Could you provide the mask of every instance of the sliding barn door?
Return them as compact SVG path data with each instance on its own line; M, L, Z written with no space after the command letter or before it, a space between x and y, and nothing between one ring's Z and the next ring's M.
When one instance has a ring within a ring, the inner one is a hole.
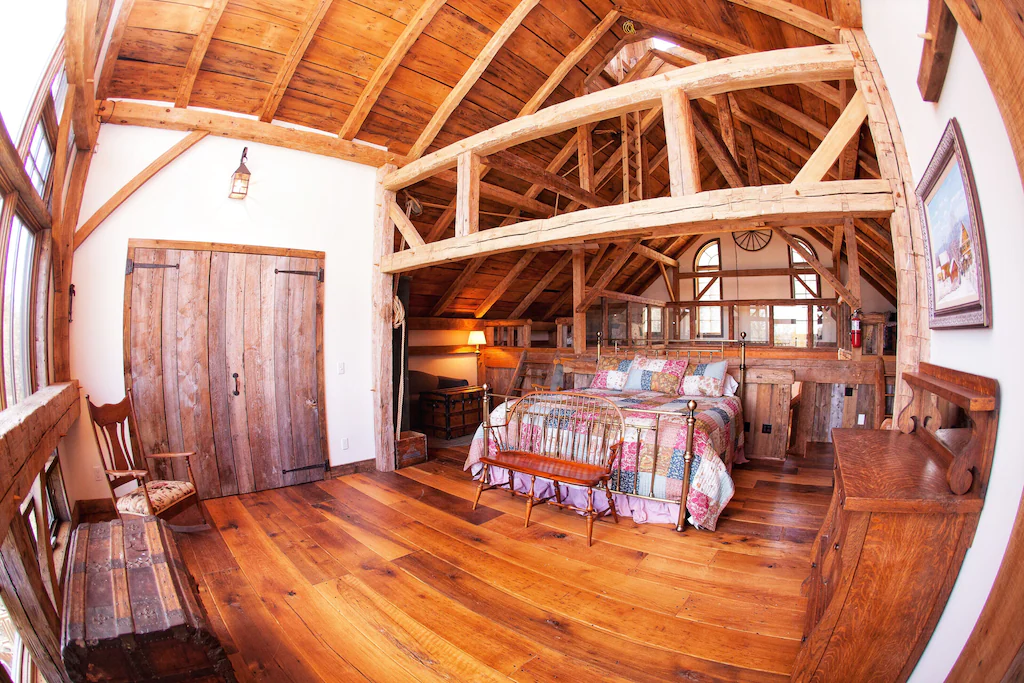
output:
M257 249L206 245L202 248L162 248L134 240L129 246L125 320L125 381L133 392L139 424L139 437L147 453L194 451L193 469L201 499L250 492L323 479L326 449L322 411L322 253L255 253ZM183 463L162 461L153 466L154 476L186 478Z

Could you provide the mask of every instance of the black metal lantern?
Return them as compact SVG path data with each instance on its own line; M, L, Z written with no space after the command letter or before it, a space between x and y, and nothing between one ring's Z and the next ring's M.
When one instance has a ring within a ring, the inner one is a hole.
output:
M236 199L244 199L247 195L250 178L251 174L245 163L247 159L247 146L243 151L238 169L233 173L229 198Z

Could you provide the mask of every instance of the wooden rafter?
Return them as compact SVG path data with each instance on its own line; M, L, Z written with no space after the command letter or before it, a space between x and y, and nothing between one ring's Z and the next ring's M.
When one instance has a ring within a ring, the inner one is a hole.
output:
M448 119L482 75L498 52L516 29L540 0L522 0L493 35L466 72L435 112L426 127L415 142L408 155L412 159L419 159L429 147Z
M209 134L204 131L193 131L158 157L124 185L93 214L74 234L74 249L78 249L102 223L109 216L141 187L165 167Z
M129 17L134 6L135 0L124 0L119 10L107 47L100 73L100 77L96 97L101 100L108 97L110 86Z
M386 163L404 163L407 159L393 153L321 134L308 132L230 115L196 110L164 107L134 102L104 100L99 109L101 120L105 123L142 126L185 131L202 130L215 135L293 149L343 159L357 163L378 167Z
M272 121L277 111L295 72L305 53L308 46L332 4L334 0L317 0L316 4L310 11L302 25L296 39L290 47L284 62L271 87L260 113L260 120L266 122Z
M702 147L722 173L731 187L742 187L746 186L740 170L728 147L722 138L707 119L699 104L691 102L693 124Z
M944 0L929 0L926 30L917 82L922 98L929 102L937 102L942 91L957 30L957 24L955 18Z
M658 105L664 93L681 88L691 99L747 88L809 81L815 79L845 79L850 77L854 57L847 47L823 46L772 51L712 61L597 92L549 107L535 114L503 123L411 162L388 176L385 187L392 190L401 189L454 165L462 152L469 150L484 155L568 129Z
M839 179L854 179L856 175L857 163L860 146L860 137L859 132L853 134L850 140L841 153L839 159L838 175ZM856 89L850 81L842 81L840 84L840 91L844 101L848 107Z
M486 258L477 258L469 261L461 272L445 293L439 300L431 311L429 316L436 317L442 315L470 281L470 280L483 264Z
M835 43L838 39L838 27L835 22L785 0L727 0L733 4L745 7L772 17L817 36L829 42Z
M339 134L342 139L351 140L355 138L370 112L388 83L411 48L438 11L445 5L446 0L426 0L415 13L397 40L392 45L387 54L378 66L362 91L352 110L349 114Z
M455 233L457 237L462 237L477 233L479 229L479 202L481 195L481 185L480 181L481 169L480 157L472 151L468 151L459 156L456 183L456 222Z
M855 296L832 272L821 263L813 253L809 251L784 229L779 227L774 227L773 231L795 251L800 254L817 273L830 284L843 300L853 308L859 308L861 304L859 296Z
M23 163L0 115L0 192L16 191L18 195L19 206L23 206L31 221L40 229L45 229L51 226L51 213L37 192L25 170Z
M523 271L533 261L537 254L536 252L528 251L522 255L516 263L499 283L488 295L474 313L475 318L483 318L491 308L517 279Z
M668 256L656 250L642 244L638 244L634 249L636 253L649 259L671 267L678 268L679 264L678 260Z
M529 308L551 283L565 268L572 260L573 251L566 251L563 255L534 286L531 290L510 315L510 319L521 319Z
M586 352L586 312L580 310L585 296L585 286L588 278L585 267L585 255L582 250L573 250L572 267L572 284L571 293L573 305L573 322L572 326L573 334L573 351L578 354Z
M531 163L508 151L502 151L481 159L482 164L500 172L525 180L535 185L540 185L556 193L567 197L585 206L592 208L607 206L610 202L591 192L586 191L563 177Z
M566 76L607 32L615 22L620 15L617 9L612 9L604 17L581 42L578 46L568 53L537 91L524 106L520 113L520 116L531 114L539 110L543 104L555 89L559 86Z
M188 107L195 81L217 26L227 5L227 0L214 0L208 10L202 27L194 42L180 82L175 100L175 106L181 108Z
M478 185L480 198L497 202L539 216L551 217L554 213L554 208L549 205L494 184L480 181ZM458 173L451 171L444 171L434 176L436 180L458 186ZM483 176L482 170L479 177Z
M861 125L867 117L867 111L862 91L857 91L853 96L835 124L804 166L793 180L793 184L801 184L807 182L818 182L823 179L835 163L854 135L858 135Z
M577 314L584 313L598 297L601 290L606 288L611 281L618 273L632 254L636 246L641 242L639 238L620 245L619 252L592 287L588 288L582 300L578 303L574 303L574 310Z

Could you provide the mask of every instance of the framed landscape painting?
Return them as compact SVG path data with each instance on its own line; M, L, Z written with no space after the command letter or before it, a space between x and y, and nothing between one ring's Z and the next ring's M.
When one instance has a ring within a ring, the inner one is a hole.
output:
M989 327L991 323L990 287L985 238L973 175L958 123L955 118L949 121L937 148L916 191L924 226L925 255L928 260L928 278L929 319L931 328Z

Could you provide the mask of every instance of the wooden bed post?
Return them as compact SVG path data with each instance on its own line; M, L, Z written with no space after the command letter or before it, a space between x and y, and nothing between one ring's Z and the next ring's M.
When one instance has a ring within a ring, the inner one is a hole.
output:
M687 404L688 414L686 422L687 426L686 443L686 448L684 454L684 469L682 485L682 490L680 502L680 510L676 530L678 532L682 532L685 526L686 512L686 502L688 497L690 482L691 463L693 455L693 443L695 427L695 412L697 408L697 402L691 399Z
M382 257L393 253L395 225L389 214L389 206L395 199L395 192L385 190L383 183L385 176L398 168L392 164L387 164L378 169L375 196L374 268L371 294L373 307L372 318L372 382L374 417L374 425L376 434L375 453L377 471L387 472L395 470L395 438L393 406L393 296L393 281L395 276L379 271Z
M745 395L746 373L747 368L746 363L746 342L747 332L740 332L740 369L739 392L740 401L742 402Z

